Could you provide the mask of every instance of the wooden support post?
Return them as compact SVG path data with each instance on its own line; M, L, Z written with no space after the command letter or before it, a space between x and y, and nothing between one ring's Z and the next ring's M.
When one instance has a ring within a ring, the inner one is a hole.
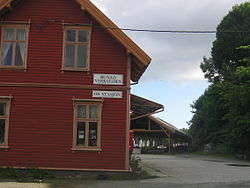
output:
M151 121L152 120L148 119L148 130L151 130Z
M171 132L169 130L169 153L171 153Z

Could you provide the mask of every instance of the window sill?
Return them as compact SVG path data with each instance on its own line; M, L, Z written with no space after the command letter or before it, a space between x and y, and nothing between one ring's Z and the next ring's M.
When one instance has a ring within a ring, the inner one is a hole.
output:
M9 146L4 145L0 145L0 149L9 149Z
M102 151L102 149L94 148L86 148L74 147L76 148L71 148L72 151L93 151L98 152Z
M86 68L83 69L79 68L78 69L72 68L73 69L67 68L68 69L64 68L60 70L63 72L89 72L90 70Z
M25 71L28 69L24 67L8 66L0 66L0 70L21 70Z

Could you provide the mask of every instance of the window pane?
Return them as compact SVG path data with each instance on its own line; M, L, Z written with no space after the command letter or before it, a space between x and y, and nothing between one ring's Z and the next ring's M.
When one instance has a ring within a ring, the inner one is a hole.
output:
M78 122L77 125L77 145L84 146L85 144L85 123L83 122Z
M26 40L26 29L22 28L18 29L17 30L17 37L16 35L17 39L18 40Z
M90 115L89 113L90 119L97 119L98 115L98 107L95 105L91 105L90 108Z
M16 48L15 61L15 65L18 66L23 66L24 64L24 59L25 53L24 55L25 49L25 43L16 43Z
M67 45L66 48L66 67L74 67L75 59L75 45Z
M2 116L6 115L6 103L0 102L0 116Z
M11 65L12 61L12 57L13 45L12 43L4 43L4 47L3 58L3 65L7 65L7 66Z
M95 122L90 122L89 125L89 146L97 146L97 123Z
M67 41L72 41L70 42L75 41L76 41L76 31L74 30L67 30Z
M14 29L8 28L4 30L4 39L7 40L14 40Z
M78 66L76 67L81 68L86 68L87 51L87 47L88 46L80 45L78 47Z
M77 113L77 117L80 118L86 118L86 105L79 105L77 111L78 109Z
M88 32L83 30L80 30L79 32L79 36L78 41L81 42L87 42L88 40Z
M0 144L3 144L5 139L5 120L4 119L0 119Z

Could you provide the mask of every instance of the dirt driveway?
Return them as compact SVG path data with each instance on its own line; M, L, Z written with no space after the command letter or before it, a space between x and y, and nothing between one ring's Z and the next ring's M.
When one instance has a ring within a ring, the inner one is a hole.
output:
M148 171L159 176L161 178L137 181L77 181L73 182L61 181L46 183L24 183L4 182L0 182L0 188L166 188L171 187L204 188L233 188L250 187L250 163L215 157L209 157L190 155L141 155L144 166Z

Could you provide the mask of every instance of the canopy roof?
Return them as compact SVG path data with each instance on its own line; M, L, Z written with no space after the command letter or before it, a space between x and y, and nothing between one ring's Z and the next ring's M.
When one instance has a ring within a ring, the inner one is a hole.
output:
M153 121L166 130L170 131L173 136L182 138L187 139L191 139L191 137L189 136L184 132L167 122L157 117L150 115L149 114L148 118Z
M184 132L167 122L166 122L163 120L152 115L147 115L149 116L142 117L131 121L131 130L132 130L138 134L138 133L143 134L150 136L166 137L164 136L166 136L172 139L176 139L184 141L190 141L191 139L191 137L189 136Z
M131 80L135 82L137 82L140 78L144 72L151 61L151 58L136 44L120 29L106 16L89 0L73 0L75 1L80 5L81 9L86 11L105 28L106 28L109 33L123 46L127 49L128 53L130 53L132 58L131 67ZM0 16L10 9L17 3L22 0L0 0Z
M131 94L131 119L133 119L149 115L150 114L155 113L160 110L163 110L164 108L164 106L163 105L149 100L135 95Z

